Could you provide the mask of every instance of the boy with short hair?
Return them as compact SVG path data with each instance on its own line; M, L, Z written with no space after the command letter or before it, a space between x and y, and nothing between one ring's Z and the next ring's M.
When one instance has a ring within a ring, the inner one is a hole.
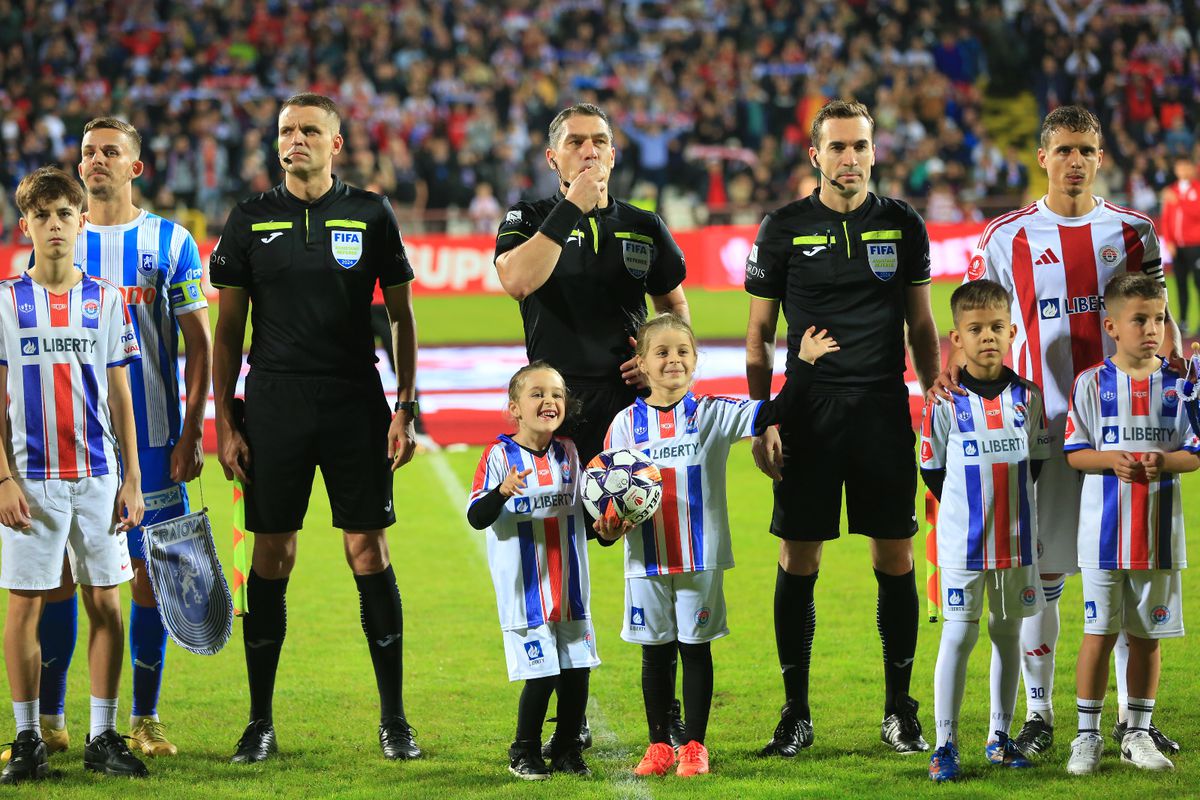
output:
M6 415L0 415L0 587L10 589L3 648L18 732L0 784L42 778L48 774L47 750L39 731L40 648L37 630L46 592L59 587L64 547L90 619L91 732L84 750L84 768L110 775L146 776L146 769L115 731L123 639L119 586L132 576L124 531L139 523L144 510L131 397L124 366L141 355L119 290L111 284L87 276L73 265L76 240L82 227L83 192L76 180L57 168L45 167L22 179L16 193L21 231L33 241L34 265L23 275L0 282L0 385L10 399Z
M921 470L924 481L939 500L937 561L939 566L944 620L935 672L936 748L929 765L930 779L941 783L960 777L957 731L969 655L977 641L985 594L989 605L989 635L992 642L990 732L984 755L991 764L1015 768L1032 766L1009 737L1020 676L1020 627L1022 619L1038 612L1044 604L1036 567L1037 534L1033 487L1041 462L1050 456L1041 391L1003 364L1015 333L1009 293L995 281L981 280L961 285L950 298L955 325L949 336L966 361L959 380L967 394L953 396L952 403L926 404L922 422Z
M1149 729L1159 679L1155 665L1159 639L1183 636L1180 570L1186 566L1183 520L1178 474L1200 469L1200 441L1190 430L1176 382L1179 377L1157 353L1166 328L1166 296L1161 283L1144 275L1130 273L1117 276L1105 287L1105 332L1117 343L1114 356L1076 376L1063 446L1070 466L1084 473L1078 536L1079 564L1083 578L1084 640L1077 660L1078 731L1066 769L1070 774L1089 774L1097 771L1104 744L1098 728L1108 677L1108 659L1120 630L1125 629L1129 644L1127 729L1121 741L1121 759L1145 770L1173 770L1173 763L1155 747Z

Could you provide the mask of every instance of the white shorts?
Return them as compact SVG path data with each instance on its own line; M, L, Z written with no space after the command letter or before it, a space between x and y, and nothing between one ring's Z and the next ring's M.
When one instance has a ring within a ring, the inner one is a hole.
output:
M24 590L53 590L61 584L63 551L66 547L75 583L89 586L112 586L131 580L132 572L125 533L116 531L112 518L119 482L116 474L60 480L26 480L16 477L30 507L32 524L26 531L0 525L0 588Z
M1146 639L1174 638L1183 636L1181 575L1179 570L1103 570L1084 567L1082 571L1085 634L1108 635L1124 630L1127 634Z
M1046 606L1036 566L1025 566L1000 570L963 570L951 568L939 568L942 597L942 612L945 619L972 622L981 620L985 593L990 614L999 619L1023 618L1035 615Z
M626 579L625 612L621 636L626 641L638 644L663 644L675 641L691 644L709 642L728 634L726 606L723 591L723 569L712 570Z
M592 668L601 664L597 653L592 625L589 619L563 622L548 622L536 627L503 631L503 636L509 680L516 681L555 676L565 669Z
M1042 464L1035 487L1038 528L1037 561L1039 572L1043 574L1073 574L1079 571L1077 552L1078 530L1083 474L1069 466L1061 452L1056 452Z

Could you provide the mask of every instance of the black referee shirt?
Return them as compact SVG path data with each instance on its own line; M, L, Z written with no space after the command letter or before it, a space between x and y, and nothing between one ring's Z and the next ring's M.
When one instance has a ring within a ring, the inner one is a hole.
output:
M222 236L210 258L210 280L214 286L244 288L250 293L252 332L249 362L254 369L274 373L355 376L374 373L376 357L370 322L370 308L376 283L385 288L410 282L413 276L390 203L379 195L346 185L335 177L331 190L311 204L296 198L281 184L270 191L241 201L229 214Z
M781 301L788 328L788 365L791 372L805 330L812 325L829 330L841 349L822 357L812 392L863 391L906 392L903 376L905 369L904 319L907 287L930 282L929 238L923 219L904 201L868 194L864 203L848 215L835 212L818 201L818 191L765 216L746 264L745 290L754 297Z
M520 302L528 359L545 359L576 386L581 382L620 383L619 365L634 355L627 338L635 336L647 317L646 294L661 296L681 285L686 272L683 254L660 218L655 214L611 198L608 206L583 216L571 234L548 281ZM551 210L565 198L561 194L533 202L520 202L510 208L497 233L496 258L532 237Z

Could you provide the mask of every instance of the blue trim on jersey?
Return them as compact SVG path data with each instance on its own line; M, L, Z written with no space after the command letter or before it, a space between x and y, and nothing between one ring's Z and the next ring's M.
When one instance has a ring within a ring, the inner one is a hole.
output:
M705 570L704 551L704 521L701 477L701 465L691 465L686 468L686 479L688 495L689 523L693 557L693 568L696 572Z
M964 467L969 514L966 570L984 570L983 543L986 526L982 501L982 489L980 467L972 464Z
M1117 369L1107 360L1098 371L1098 385L1101 417L1108 418L1119 416L1117 380Z
M639 444L643 444L649 440L648 412L645 402L642 398L638 398L632 407L634 443Z
M955 410L955 417L960 432L975 432L974 419L974 414L969 396L965 396L952 393L952 399Z
M45 422L43 412L41 378L40 367L34 363L22 366L23 377L26 432L26 454L27 466L26 477L34 479L45 479L46 459Z
M1173 524L1173 497L1175 476L1168 475L1160 479L1158 487L1158 528L1155 567L1159 569L1172 569L1172 551L1171 547Z
M107 474L109 470L104 450L104 433L99 417L99 388L94 366L90 364L81 364L81 372L84 391L84 398L86 411L85 434L90 465L93 475Z
M17 307L19 329L32 328L37 326L37 308L31 279L26 275L22 275L22 279L14 284L14 290Z
M576 516L573 512L567 518L567 529L569 568L571 572L568 582L569 612L571 620L580 620L587 617L587 611L582 600L581 576L575 526Z
M85 276L82 282L81 293L82 297L81 308L90 301L96 303L99 310L102 310L100 306L101 302L101 288L99 284ZM99 329L100 313L90 317L86 314L81 314L83 329ZM116 320L112 322L116 325Z
M647 577L661 574L658 564L657 555L655 526L652 518L642 524L641 531L643 546L643 560Z
M134 389L131 393L134 407L134 417L138 442L149 442L148 416L145 406L145 362L139 359L129 364L129 382ZM138 286L138 237L139 227L135 226L123 233L123 241L122 286ZM100 258L99 233L94 248L89 238L88 260L90 273L93 256L96 260L96 275L100 275ZM129 316L136 339L140 346L143 339L137 314L130 311Z
M1028 409L1025 385L1019 383L1011 384L1010 390L1010 394L1014 408L1018 404L1026 406L1025 414L1023 415L1024 419L1018 419L1014 413L1013 427L1024 427L1025 422L1028 418Z
M684 434L688 433L688 425L695 420L698 410L698 402L694 394L689 390L683 399L684 421Z
M1106 472L1103 476L1103 501L1098 560L1099 569L1118 570L1118 536L1121 525L1119 504L1120 488L1119 478L1113 472Z
M1031 530L1031 514L1028 491L1029 487L1028 477L1029 463L1027 459L1018 462L1018 533L1021 565L1029 565L1034 563Z
M545 622L541 601L540 582L538 578L536 545L531 521L517 522L522 568L522 577L527 623L527 627L535 627Z
M162 377L166 398L168 430L172 439L178 438L182 425L181 414L178 401L179 391L178 359L169 354L178 352L178 326L172 318L167 325L163 315L169 312L169 281L164 268L155 270L154 281L156 292L156 301L149 306L158 337L157 368ZM170 265L171 245L176 223L160 217L158 265ZM150 357L143 349L143 359Z

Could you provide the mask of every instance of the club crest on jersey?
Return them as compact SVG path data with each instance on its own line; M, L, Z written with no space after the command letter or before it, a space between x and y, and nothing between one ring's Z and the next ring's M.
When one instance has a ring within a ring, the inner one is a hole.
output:
M1014 425L1018 426L1023 425L1026 417L1026 406L1022 403L1017 403L1013 405L1013 417Z
M1085 620L1090 621L1095 621L1098 615L1096 602L1088 600L1084 602Z
M1110 266L1116 264L1120 257L1120 255L1116 248L1111 245L1107 245L1098 250L1098 255L1101 261Z
M965 604L965 594L963 589L959 588L947 588L947 607L963 608Z
M158 268L156 254L151 251L138 251L138 259L137 268L139 273L147 277L153 276Z
M693 414L685 418L685 434L694 434L698 433L698 423L696 414Z
M100 303L94 300L85 300L82 305L82 313L85 318L92 319L98 318L100 311Z
M1163 625L1169 621L1171 617L1171 613L1168 607L1161 605L1157 605L1151 610L1150 615L1152 623L1156 625Z
M648 273L653 257L653 246L644 242L628 240L622 240L622 256L626 270L636 279L641 279Z
M527 514L531 512L531 506L529 497L518 496L515 500L514 505L514 512L520 514Z
M363 250L363 231L333 230L331 234L331 251L338 264L347 270L353 267L360 261Z
M1176 389L1166 389L1163 393L1163 401L1165 406L1173 407L1178 403L1178 393Z
M540 640L534 640L525 644L524 648L528 659L531 664L538 664L543 660L544 655Z
M1119 435L1117 426L1104 426L1102 429L1102 442L1106 444L1115 444L1119 442Z
M1035 588L1031 586L1026 586L1021 593L1021 601L1025 606L1030 607L1036 604L1037 598L1037 593Z
M1061 315L1061 305L1059 299L1053 299L1039 300L1039 312L1042 319L1058 319Z
M572 469L570 463L562 463L561 469L562 483L565 484L571 483L572 479Z
M896 243L870 243L866 245L868 265L874 275L881 280L888 281L895 275L898 269L898 252Z

